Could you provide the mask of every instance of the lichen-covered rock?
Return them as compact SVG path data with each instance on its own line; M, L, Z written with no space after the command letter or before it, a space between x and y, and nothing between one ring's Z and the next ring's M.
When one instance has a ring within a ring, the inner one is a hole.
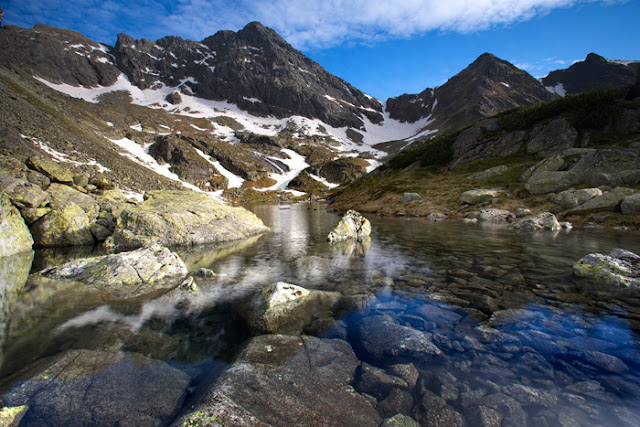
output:
M47 192L50 196L51 200L48 207L52 209L60 209L72 205L76 205L83 209L89 218L93 220L97 217L99 209L98 203L94 198L75 189L70 186L54 183L48 187Z
M609 255L605 255L598 253L592 253L582 258L573 265L573 271L576 276L594 279L599 282L608 285L618 285L630 287L640 287L640 256L632 252L621 249L614 249Z
M328 234L328 239L331 243L349 239L354 239L360 241L364 241L371 234L371 225L369 221L357 211L353 210L349 210L343 217L339 224L333 231Z
M510 229L519 230L535 231L542 230L559 230L562 228L555 215L549 212L544 212L532 217L524 218L514 223L509 226Z
M405 192L403 195L401 203L406 204L415 201L421 201L422 197L417 193L413 193Z
M46 364L37 361L30 369L30 378L16 383L1 399L6 406L18 406L28 404L29 409L22 420L27 425L138 425L165 425L172 420L183 403L190 380L187 374L164 363L139 354L84 350L69 350Z
M459 199L460 202L472 205L489 201L494 198L499 196L501 192L499 190L485 189L474 189L462 193Z
M176 286L187 273L187 268L179 256L168 249L157 244L132 251L98 257L75 260L62 265L49 268L37 274L43 277L81 282L107 292L118 298L133 298Z
M419 423L412 418L403 414L397 414L392 417L386 419L382 425L382 427L419 427Z
M351 387L358 364L358 360L349 344L341 339L323 339L306 336L262 335L250 340L236 359L234 363L220 378L194 409L177 420L173 425L206 425L213 419L221 425L265 426L270 425L339 426L379 426L383 420L368 401Z
M47 177L52 181L72 185L73 183L73 174L68 168L50 159L48 159L43 156L31 156L26 162L28 167L36 171L41 173Z
M315 320L322 319L335 320L332 314L338 307L341 297L341 293L313 290L308 290L302 287L282 282L277 282L269 286L259 293L252 302L242 307L241 315L245 318L252 327L265 332L288 334L299 334Z
M601 189L597 188L588 188L576 190L572 189L563 191L553 197L553 203L559 206L563 209L571 209L583 204L594 198L602 195L603 193Z
M48 213L31 225L31 231L34 241L37 246L47 247L68 246L87 246L95 244L94 239L90 229L90 222L89 218L83 209L76 205L68 205L61 209L53 210Z
M485 209L479 212L478 218L481 222L496 223L502 223L507 222L508 219L514 215L509 210L490 208L492 209Z
M118 220L114 233L106 242L107 247L130 248L140 247L154 242L167 246L191 246L199 244L223 242L247 238L269 230L256 215L244 208L228 206L205 194L187 191L154 191L146 194L146 199L143 203L124 210Z
M12 204L8 196L4 193L0 193L0 257L8 256L30 250L34 242L31 234L24 220L16 208Z
M0 425L10 427L15 427L19 426L22 419L28 410L30 408L26 405L20 405L22 406L4 407L0 409Z
M640 213L640 193L629 196L625 197L622 201L620 205L621 210L623 214L633 214Z
M617 210L625 197L632 195L636 192L634 189L622 187L617 187L578 206L570 210L569 213L580 214L584 214L602 212L613 212Z
M0 189L8 195L14 205L20 209L29 208L39 208L45 206L49 200L49 195L42 190L40 186L31 183L20 179L5 178L5 179L0 180Z

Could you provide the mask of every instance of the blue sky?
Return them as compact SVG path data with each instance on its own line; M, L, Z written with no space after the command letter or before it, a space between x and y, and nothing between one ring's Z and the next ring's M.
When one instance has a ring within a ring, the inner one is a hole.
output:
M135 38L157 39L166 35L175 35L194 40L201 40L219 30L238 30L251 21L257 20L274 29L292 44L333 73L365 92L382 100L405 93L414 93L442 84L484 52L490 52L541 78L553 69L566 68L592 51L611 59L640 59L640 0L322 0L138 0L134 2L122 0L0 0L0 4L5 11L3 25L16 25L29 28L38 22L75 30L97 41L114 45L117 33L125 33Z

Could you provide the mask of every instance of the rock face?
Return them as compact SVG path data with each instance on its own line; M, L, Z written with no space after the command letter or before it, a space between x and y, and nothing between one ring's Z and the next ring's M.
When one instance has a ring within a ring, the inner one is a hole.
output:
M264 426L269 425L378 426L383 421L370 403L350 386L359 363L348 342L337 339L322 339L305 336L263 335L251 339L230 369L226 371L195 409L176 421L175 425L199 425L213 419L222 425Z
M344 240L353 239L359 241L364 241L371 234L371 225L368 220L355 210L348 210L338 225L333 231L329 233L328 238L329 242L338 242Z
M559 230L562 228L555 215L549 212L544 212L533 217L525 218L519 220L508 227L515 230L539 231L540 230Z
M4 193L0 193L0 257L9 256L26 251L31 250L34 242L31 234L18 210L12 204L8 196Z
M152 243L158 243L167 246L188 246L207 243L214 243L241 239L265 232L268 228L252 213L243 208L230 207L204 194L185 191L155 191L145 194L146 200L139 205L124 211L118 220L114 233L106 242L107 246L118 247L138 247Z
M295 335L303 332L305 327L309 326L314 320L321 319L330 321L335 320L331 315L338 307L341 297L340 293L314 290L308 290L302 287L282 282L277 282L267 287L247 306L243 307L241 315L246 318L250 326L264 332Z
M92 258L88 258L71 261L65 264L44 270L37 274L49 278L82 282L106 292L118 298L134 298L168 288L174 287L187 275L187 268L179 256L168 249L157 244L132 251Z
M19 382L1 398L6 406L28 405L29 409L22 421L28 425L96 425L96 420L105 425L160 425L170 422L183 403L189 381L188 375L164 363L135 353L116 353L85 350L69 350L48 366L37 363L30 369L29 378L24 382Z
M621 249L615 249L608 255L604 255L597 253L590 254L582 258L573 265L573 271L576 276L593 279L607 285L617 285L631 287L640 287L640 257L634 253Z

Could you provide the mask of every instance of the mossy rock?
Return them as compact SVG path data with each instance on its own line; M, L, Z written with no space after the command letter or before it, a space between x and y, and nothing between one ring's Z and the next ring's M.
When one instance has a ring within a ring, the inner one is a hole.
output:
M4 193L0 193L0 257L13 255L22 252L30 250L34 243L32 236L23 218L11 202L8 196Z
M89 218L83 209L76 205L68 205L61 209L53 210L38 220L31 226L31 230L35 244L44 247L69 246L85 246L94 244L94 239L90 229L90 222Z
M47 176L52 181L72 185L73 183L73 174L69 169L54 161L46 158L43 156L32 156L26 162L28 167Z

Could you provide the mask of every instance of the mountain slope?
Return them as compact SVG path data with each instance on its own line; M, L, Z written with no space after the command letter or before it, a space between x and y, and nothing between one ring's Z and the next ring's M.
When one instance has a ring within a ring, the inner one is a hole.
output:
M524 71L517 68L508 62L500 59L489 53L485 53L479 57L465 69L450 79L443 85L434 89L427 89L417 95L403 95L397 98L392 98L387 101L387 108L391 118L403 121L414 122L422 118L432 117L428 129L438 129L440 133L450 131L469 124L477 120L517 106L529 105L553 99L554 95L550 94L537 80Z
M629 61L615 62L617 61L609 61L603 57L594 53L590 53L584 61L577 62L566 69L553 71L540 80L549 91L560 94L562 97L566 94L575 94L599 89L620 88L626 87L632 85L635 81L638 67L640 63Z

